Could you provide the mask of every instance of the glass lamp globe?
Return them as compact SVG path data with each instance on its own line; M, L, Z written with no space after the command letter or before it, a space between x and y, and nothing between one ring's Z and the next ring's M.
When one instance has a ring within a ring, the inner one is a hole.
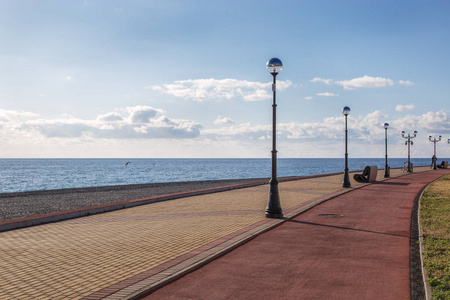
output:
M348 114L349 116L350 111L351 111L349 107L347 106L346 106L342 109L342 113L347 116Z
M388 123L384 123L384 128L387 129L388 129L389 125Z
M277 74L282 71L283 65L280 59L276 58L272 58L266 63L266 67L270 74Z

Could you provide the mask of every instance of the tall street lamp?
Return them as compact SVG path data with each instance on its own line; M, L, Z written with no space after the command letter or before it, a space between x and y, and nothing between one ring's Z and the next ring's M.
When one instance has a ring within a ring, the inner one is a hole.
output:
M430 136L429 137L429 141L433 142L434 144L434 153L432 161L433 169L436 170L437 170L436 161L437 161L436 152L436 143L440 141L441 141L442 137L440 134L437 138Z
M273 78L272 90L273 92L273 102L272 109L273 113L272 134L272 172L271 177L268 204L264 215L268 218L282 218L283 216L280 200L278 187L277 172L277 161L276 138L276 77L282 69L283 65L280 59L276 58L271 58L266 65L267 70L272 74Z
M417 136L417 131L414 131L412 137L410 133L409 132L407 136L405 132L406 131L402 131L402 137L408 140L405 143L405 145L408 145L408 160L407 171L408 173L412 173L413 171L413 169L411 165L410 158L410 145L413 145L413 141L410 140L414 138Z
M348 159L348 135L347 122L347 118L350 112L350 108L347 106L345 106L342 111L345 117L345 162L344 177L343 184L342 186L346 188L350 188L351 186L351 184L349 178Z
M385 135L385 169L384 178L389 178L390 176L390 170L388 164L387 144L387 132L389 125L388 123L384 123Z

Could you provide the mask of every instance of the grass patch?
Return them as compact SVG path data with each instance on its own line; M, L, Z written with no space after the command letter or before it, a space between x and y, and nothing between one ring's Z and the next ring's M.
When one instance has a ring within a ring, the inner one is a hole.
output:
M427 281L431 285L433 299L450 299L450 175L447 175L435 182L426 189L421 200L421 225L423 230L424 250L424 265L429 278Z

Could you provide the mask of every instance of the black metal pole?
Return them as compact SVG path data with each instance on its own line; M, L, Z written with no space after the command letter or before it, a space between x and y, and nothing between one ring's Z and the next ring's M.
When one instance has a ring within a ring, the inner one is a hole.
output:
M437 159L436 154L436 138L434 138L434 153L433 168L435 170L437 170L437 166L436 163Z
M347 119L347 115L345 115L345 165L344 174L343 187L347 188L351 187L351 184L349 178L348 159L348 138Z
M388 165L388 161L387 146L387 128L385 128L385 171L384 178L388 178L390 177L390 173Z
M267 207L264 215L268 218L282 218L283 216L280 200L278 187L277 172L277 161L276 138L276 77L277 73L271 73L273 77L273 83L272 87L273 93L273 98L272 113L273 111L272 136L272 171L270 183L269 198Z
M411 143L410 138L410 134L408 134L407 142L408 146L408 165L407 172L410 173L411 173L410 155L410 145Z

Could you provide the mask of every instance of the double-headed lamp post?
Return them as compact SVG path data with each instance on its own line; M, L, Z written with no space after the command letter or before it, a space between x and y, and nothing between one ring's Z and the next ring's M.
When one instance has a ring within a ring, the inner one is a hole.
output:
M345 106L342 111L345 117L345 161L344 178L342 187L349 188L351 187L351 184L349 178L348 159L348 136L347 121L347 117L349 114L351 110L350 109L348 106Z
M412 173L413 170L412 169L410 159L410 145L413 145L413 141L410 140L414 138L417 136L417 131L414 131L412 137L410 133L409 132L407 136L405 132L406 131L402 131L402 137L408 140L405 143L405 145L408 145L408 160L407 171L408 173Z
M428 140L434 143L434 154L432 163L433 165L433 169L436 170L437 170L437 166L436 163L437 159L436 154L436 143L440 141L441 141L442 137L443 136L439 135L438 138L430 136L429 136Z
M277 161L276 138L276 77L282 69L283 65L280 59L276 58L271 58L266 65L267 70L272 74L273 78L272 90L273 92L273 102L272 109L273 113L272 134L272 172L271 177L268 204L264 215L268 218L282 218L283 216L280 200L278 187L277 172Z
M387 131L389 127L389 125L388 123L384 123L385 135L385 169L384 178L389 178L390 176L390 172L388 164L387 144Z

